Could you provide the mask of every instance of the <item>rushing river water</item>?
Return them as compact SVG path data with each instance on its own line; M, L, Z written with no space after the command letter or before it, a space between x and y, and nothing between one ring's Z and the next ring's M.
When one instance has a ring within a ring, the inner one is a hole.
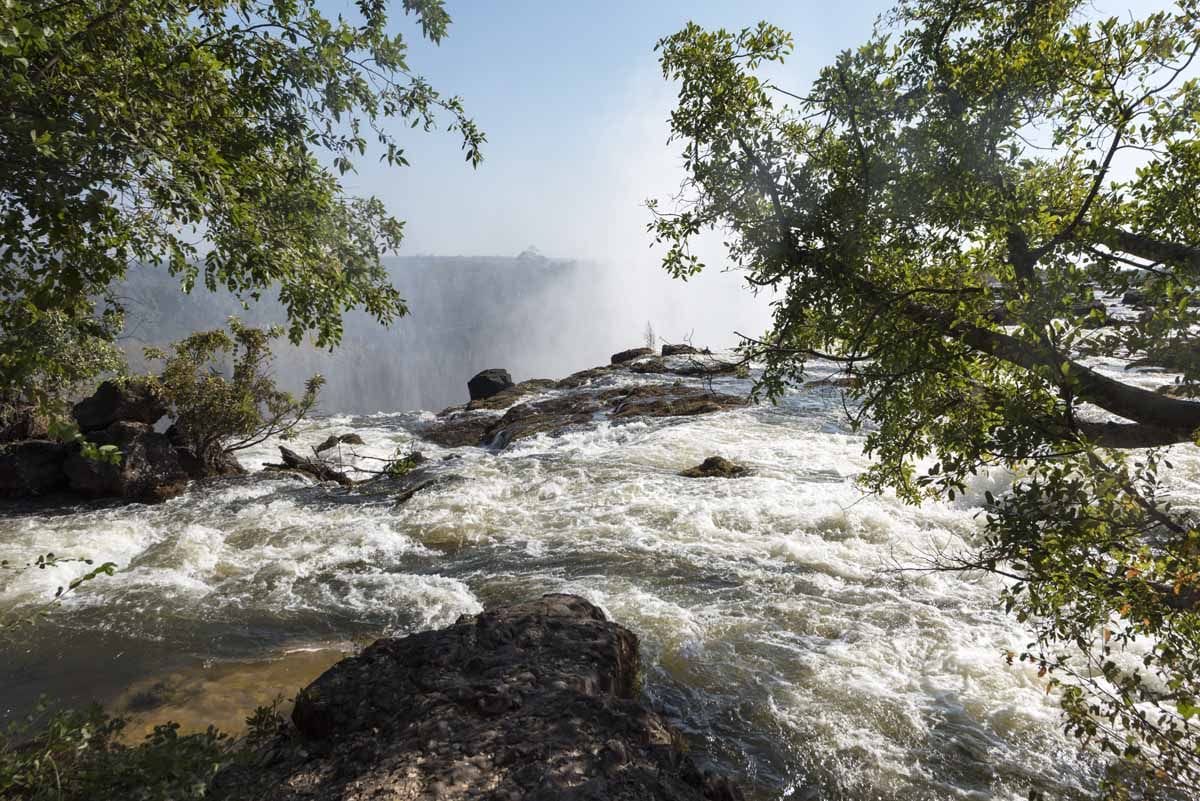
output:
M867 465L861 438L846 428L838 389L809 386L790 393L781 403L700 417L638 421L523 441L502 452L418 446L464 480L432 488L396 508L388 498L358 498L286 477L245 477L206 484L160 506L92 506L0 518L0 547L10 560L51 552L117 562L118 574L86 584L0 655L0 709L19 714L42 692L79 702L94 697L154 720L236 720L277 692L292 693L356 643L443 625L490 604L557 591L585 595L642 637L646 693L690 738L695 754L742 779L754 798L901 799L1024 798L1032 786L1065 798L1093 785L1094 773L1059 729L1056 703L1032 667L1005 664L1003 651L1024 647L1029 634L998 608L996 579L894 569L923 563L936 551L960 547L978 534L977 505L985 489L1003 489L1005 477L986 480L954 504L903 505L891 498L864 496L853 480ZM323 418L303 431L302 447L335 433L357 431L368 444L357 453L381 458L409 445L428 412ZM79 570L66 565L1 577L0 614L43 600ZM754 476L734 480L681 478L676 473L715 452L751 466ZM269 443L242 459L251 469L276 456ZM749 381L718 381L719 390L747 392Z

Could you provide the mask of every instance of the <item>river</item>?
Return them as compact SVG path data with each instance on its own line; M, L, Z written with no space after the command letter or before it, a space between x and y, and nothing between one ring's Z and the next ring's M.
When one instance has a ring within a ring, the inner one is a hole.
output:
M538 436L502 451L417 445L464 479L422 492L401 506L283 477L250 476L203 484L160 506L92 505L0 517L0 550L13 561L47 552L116 562L120 569L73 592L0 653L0 706L8 716L24 712L43 692L76 703L95 698L154 722L170 716L190 727L210 720L234 727L255 704L292 693L340 655L374 638L441 626L490 604L560 591L583 595L642 637L646 695L686 734L697 757L741 778L754 799L1024 799L1031 787L1068 798L1094 786L1095 770L1060 729L1056 700L1032 667L1006 664L1004 651L1022 649L1030 635L998 607L995 578L896 569L924 564L932 553L967 546L978 533L982 493L1003 490L1009 476L984 477L965 498L915 507L862 493L854 479L867 465L860 436L846 427L839 389L806 385L780 402L704 416L597 425L556 437ZM358 432L367 444L357 454L381 458L409 447L428 412L323 417L307 425L297 443L304 448L333 433ZM0 615L26 612L80 571L72 564L0 577ZM751 466L754 475L740 479L686 479L676 473L716 453ZM250 469L275 458L274 442L242 456ZM746 393L749 380L721 379L718 390Z

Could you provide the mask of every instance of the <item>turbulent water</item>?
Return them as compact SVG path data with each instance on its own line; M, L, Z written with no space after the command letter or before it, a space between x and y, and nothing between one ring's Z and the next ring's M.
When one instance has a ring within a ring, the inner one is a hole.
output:
M300 686L353 643L443 625L490 604L556 591L584 595L642 636L646 694L686 733L700 758L740 777L754 798L937 799L1025 797L1031 786L1067 798L1093 785L1093 771L1059 730L1055 700L1032 667L1005 664L1003 651L1024 647L1029 635L997 607L995 579L895 569L925 563L934 552L968 545L978 532L977 505L985 489L1002 489L1007 477L984 478L966 499L916 508L859 492L853 479L867 466L860 437L845 427L839 390L812 386L795 390L779 404L692 418L639 421L523 441L500 453L419 444L420 450L466 480L428 490L396 508L387 498L364 499L283 477L249 477L197 487L163 506L83 507L54 514L28 513L0 519L0 544L10 560L48 551L117 562L121 571L72 593L2 660L3 707L20 712L40 693L121 703L151 719L169 712L238 710ZM383 458L408 446L428 412L323 418L302 433L302 446L352 429L368 443L358 454ZM0 612L29 608L79 571L68 565L9 576L0 596ZM681 478L676 473L715 452L752 466L754 475L738 480ZM242 460L251 468L275 457L269 443ZM718 381L718 390L747 392L749 381Z

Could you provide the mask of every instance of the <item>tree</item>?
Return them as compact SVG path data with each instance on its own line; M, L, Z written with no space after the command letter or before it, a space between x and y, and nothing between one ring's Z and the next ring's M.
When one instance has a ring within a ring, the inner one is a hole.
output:
M799 379L809 358L835 359L857 380L855 423L872 420L865 447L875 458L863 484L913 502L963 493L972 474L997 465L1019 475L1003 498L987 494L981 547L942 559L944 567L993 571L1008 578L1002 601L1038 635L1020 660L1033 660L1060 691L1067 730L1116 756L1105 783L1107 793L1165 797L1200 786L1200 532L1194 511L1173 506L1164 446L1197 441L1200 423L1200 367L1196 354L1200 273L1200 86L1192 76L1200 43L1200 14L1196 0L1138 19L1087 19L1078 0L990 3L971 0L903 0L864 46L841 54L803 94L770 79L792 48L788 34L766 23L736 33L691 25L658 43L664 75L680 85L670 127L682 146L687 179L679 206L655 209L651 228L666 246L665 267L683 278L702 268L688 242L706 228L726 231L731 259L752 285L775 292L773 323L765 337L744 341L745 355L766 365L757 392L773 398ZM1157 359L1182 352L1176 386L1160 394L1128 380L1118 365ZM1147 307L1137 320L1106 321L1095 300L1139 290Z
M146 352L147 358L165 360L161 375L151 378L153 391L165 401L175 419L169 435L194 455L205 472L215 474L223 473L223 461L227 456L259 444L272 437L287 438L315 407L324 379L318 374L307 380L304 392L299 398L277 388L270 373L271 341L284 333L277 327L267 330L246 326L231 318L228 333L220 329L195 333L173 345L170 354L150 347Z
M106 322L120 305L109 289L133 261L164 265L188 291L198 282L252 299L275 287L287 311L292 342L311 332L320 347L338 342L343 312L360 307L385 324L406 312L405 302L387 280L379 255L397 247L404 230L377 199L348 197L340 181L373 139L389 166L406 164L403 148L385 124L390 117L430 130L444 113L473 165L479 163L484 136L466 116L458 98L445 98L408 68L404 38L391 34L386 2L358 0L356 19L327 17L313 0L64 0L13 0L0 6L0 231L0 323L7 338L27 341L40 325L76 327L65 339L112 341ZM440 0L402 0L403 11L416 19L425 38L439 43L451 22ZM0 362L0 392L22 393L30 361L15 366ZM37 371L54 373L57 356L34 350L27 355Z

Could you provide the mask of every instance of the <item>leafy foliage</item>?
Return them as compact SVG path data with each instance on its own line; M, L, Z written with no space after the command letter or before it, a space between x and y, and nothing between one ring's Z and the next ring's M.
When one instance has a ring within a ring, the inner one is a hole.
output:
M31 561L21 564L16 564L7 559L0 559L0 572L19 572L31 569L43 570L63 564L74 563L81 563L91 568L70 580L67 585L58 587L52 598L31 610L25 610L20 618L8 618L0 617L0 637L10 634L20 626L32 623L45 614L66 596L85 584L103 576L112 576L116 569L116 564L112 562L105 562L95 567L92 559L72 557L62 557L51 552L39 555Z
M1095 368L1097 357L1131 364L1161 361L1165 353L1195 353L1200 283L1200 220L1194 198L1200 182L1200 85L1190 71L1200 47L1200 6L1193 0L1141 19L1086 19L1086 4L1072 0L1003 3L904 0L863 47L842 53L805 94L781 87L769 77L791 51L791 37L767 23L737 32L689 26L659 43L664 76L679 83L678 105L670 119L688 174L678 207L655 210L651 229L666 246L665 268L683 278L703 268L688 243L707 228L725 231L731 258L753 285L776 292L772 329L743 348L766 367L757 391L772 398L800 379L809 358L836 359L856 382L855 424L871 419L866 445L876 459L863 484L910 501L961 494L980 469L1004 466L1020 476L1004 497L988 497L983 546L949 560L948 568L997 571L1012 581L1003 600L1038 636L1025 653L1060 688L1067 730L1118 757L1105 788L1110 795L1168 796L1200 786L1200 541L1194 513L1171 506L1163 455L1153 448L1192 442L1200 431L1200 404L1188 400L1200 383L1197 360L1177 358L1179 398L1155 393ZM1133 288L1143 293L1146 309L1139 318L1102 327L1095 300Z
M205 732L181 736L177 723L157 725L142 743L130 747L119 740L128 721L110 716L96 705L82 711L63 711L40 708L19 725L10 727L0 740L0 796L25 801L113 798L155 800L163 799L204 799L209 782L218 769L235 756L233 741L211 727Z
M231 318L228 332L221 330L198 332L174 344L170 354L147 348L147 357L166 360L161 374L154 379L156 390L168 404L175 418L174 429L179 438L206 467L217 467L223 455L254 446L274 436L287 438L316 404L324 379L318 374L307 380L303 395L298 398L277 388L270 372L272 357L269 343L283 334L280 328L264 329L246 326Z
M342 333L341 313L358 307L385 323L407 312L404 301L386 279L379 256L398 247L404 229L376 199L348 197L339 179L366 153L370 138L390 166L406 164L405 152L386 122L391 118L431 131L445 115L472 165L479 163L484 136L465 114L459 99L444 97L409 69L404 38L388 31L394 22L385 3L362 0L351 17L328 18L313 0L201 0L85 0L57 3L15 0L0 5L0 156L0 317L5 345L0 363L0 394L34 396L105 369L121 303L109 290L131 261L165 265L188 292L197 281L253 299L274 286L287 312L293 342L312 331L319 346L335 344ZM439 43L450 23L441 0L403 0L402 10L416 20L424 37ZM29 336L41 328L53 332L55 342Z

